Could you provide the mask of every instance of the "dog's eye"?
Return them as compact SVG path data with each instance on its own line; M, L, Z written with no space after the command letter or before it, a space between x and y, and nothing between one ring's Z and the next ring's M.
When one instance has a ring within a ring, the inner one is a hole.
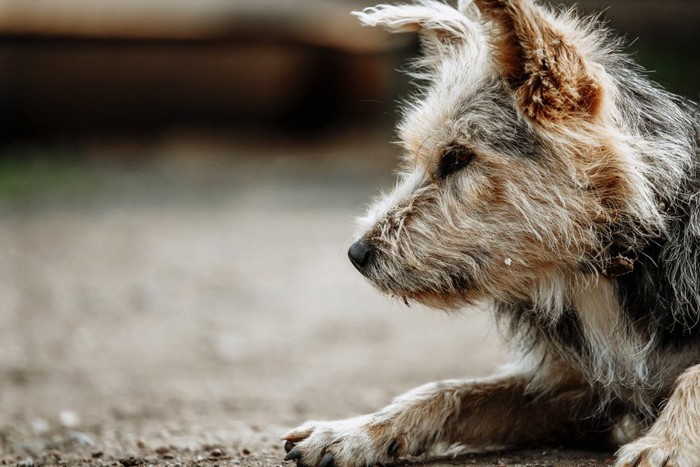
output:
M441 158L438 171L441 179L444 179L448 176L464 168L471 162L474 157L473 151L462 147L457 147L455 148L450 148L446 150Z

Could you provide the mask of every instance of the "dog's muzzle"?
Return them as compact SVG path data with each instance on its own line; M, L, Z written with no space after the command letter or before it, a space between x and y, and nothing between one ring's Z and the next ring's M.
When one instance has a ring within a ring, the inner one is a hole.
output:
M348 251L348 257L352 263L361 274L365 275L375 255L375 249L368 241L361 239L351 245Z

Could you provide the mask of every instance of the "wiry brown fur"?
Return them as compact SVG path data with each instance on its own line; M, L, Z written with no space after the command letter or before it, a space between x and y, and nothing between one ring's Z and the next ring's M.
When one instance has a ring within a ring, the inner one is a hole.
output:
M390 295L448 310L489 301L519 357L502 376L476 381L448 381L417 388L374 414L332 422L310 422L285 435L288 457L300 465L326 467L369 465L423 452L514 447L552 441L565 442L598 433L617 433L617 442L632 442L621 449L618 465L698 467L700 463L700 167L697 107L651 84L601 27L570 12L554 13L528 0L463 0L457 9L433 0L420 0L414 5L380 5L357 14L366 25L381 25L393 31L419 31L425 52L413 73L427 84L407 105L398 131L405 153L396 189L378 199L360 223L359 239L349 252L353 264L380 290Z
M474 0L476 4L486 17L499 24L500 35L496 36L494 54L506 78L513 86L522 108L529 117L541 123L553 122L558 124L563 120L595 117L600 99L600 86L574 44L560 31L544 17L532 11L533 5L526 2L512 2L504 0Z

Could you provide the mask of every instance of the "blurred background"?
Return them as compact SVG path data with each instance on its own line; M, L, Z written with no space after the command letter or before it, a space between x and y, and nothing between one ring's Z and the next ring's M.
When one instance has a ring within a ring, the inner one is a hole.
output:
M344 0L0 0L0 462L90 464L112 459L154 461L277 465L283 454L276 439L282 431L309 418L336 418L376 409L398 393L432 379L489 374L504 360L505 351L487 316L474 309L454 317L393 302L374 291L354 270L345 256L353 235L353 216L361 213L373 195L392 186L397 151L392 145L396 98L409 94L412 84L396 70L418 51L416 37L359 27L348 12L374 3ZM611 27L627 37L631 52L665 87L697 101L700 78L700 2L693 0L582 0L580 10L603 12Z

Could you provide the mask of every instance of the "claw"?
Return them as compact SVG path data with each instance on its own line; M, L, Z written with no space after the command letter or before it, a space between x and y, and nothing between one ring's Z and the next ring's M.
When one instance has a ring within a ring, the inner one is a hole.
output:
M284 459L285 461L296 460L300 459L301 458L303 454L301 450L299 448L295 447L295 448L288 452Z
M292 448L294 448L295 445L296 444L291 441L287 440L284 444L284 449L286 453L289 453Z
M334 465L334 457L332 453L326 453L322 458L320 462L319 467L333 467Z

